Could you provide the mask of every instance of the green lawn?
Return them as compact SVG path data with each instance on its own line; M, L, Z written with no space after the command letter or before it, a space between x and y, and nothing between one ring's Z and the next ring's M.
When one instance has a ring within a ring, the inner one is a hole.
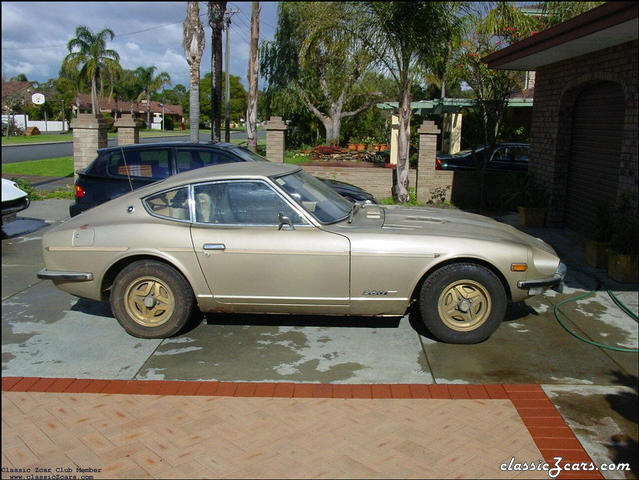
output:
M2 165L2 173L21 175L38 175L45 176L68 177L72 176L74 172L73 157L70 156L66 157L62 157L11 163Z

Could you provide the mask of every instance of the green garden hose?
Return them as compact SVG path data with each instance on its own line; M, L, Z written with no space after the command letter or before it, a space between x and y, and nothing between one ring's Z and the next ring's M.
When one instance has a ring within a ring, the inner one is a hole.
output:
M591 291L584 294L578 295L574 297L566 299L556 304L554 308L554 313L557 320L560 324L569 334L586 343L602 348L621 352L638 353L639 349L635 348L634 349L630 348L618 347L606 345L587 339L579 335L569 328L566 325L561 319L559 315L563 313L559 309L563 304L574 301L594 295L595 291ZM616 297L612 291L608 290L607 293L615 304L625 313L632 318L635 322L639 322L638 316L631 311Z

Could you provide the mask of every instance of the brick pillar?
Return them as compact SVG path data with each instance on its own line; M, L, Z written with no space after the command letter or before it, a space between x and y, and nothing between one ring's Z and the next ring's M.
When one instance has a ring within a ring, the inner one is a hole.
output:
M114 124L118 131L117 133L118 145L128 145L140 143L139 138L139 130L144 123L143 121L135 119L132 114L123 114Z
M436 171L435 166L437 143L437 135L441 132L433 121L428 120L423 122L418 130L419 138L419 145L418 160L416 182L416 192L417 200L421 202L428 202L431 198L433 189L440 187L452 186L452 171ZM450 200L450 189L447 195L447 200Z
M266 157L269 161L282 163L284 162L285 146L285 133L287 126L280 116L272 116L266 124L267 135L266 142Z
M104 118L99 113L99 117L93 114L84 114L80 113L77 117L73 119L70 125L73 131L73 142L74 172L87 166L96 158L97 153L97 149L107 147L107 132L110 125L110 121Z

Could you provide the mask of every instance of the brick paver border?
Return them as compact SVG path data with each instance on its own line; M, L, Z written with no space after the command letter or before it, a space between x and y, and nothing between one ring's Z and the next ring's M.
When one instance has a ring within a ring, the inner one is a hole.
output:
M347 398L362 399L400 398L419 399L510 399L547 463L554 464L554 457L562 457L562 462L579 463L592 461L556 408L538 384L483 384L477 385L455 384L340 384L196 381L116 380L61 378L19 377L2 377L2 391L21 392L129 394L140 395L173 395L263 397ZM563 472L558 478L604 478L597 472Z

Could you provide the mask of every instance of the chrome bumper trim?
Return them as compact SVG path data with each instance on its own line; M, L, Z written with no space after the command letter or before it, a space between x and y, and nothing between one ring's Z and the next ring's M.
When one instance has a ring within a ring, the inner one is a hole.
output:
M567 268L565 264L560 263L556 272L553 276L547 278L530 280L520 281L517 284L518 287L522 289L528 289L538 287L556 287L560 290L563 290L563 280L567 272Z
M37 277L41 279L50 280L59 280L82 281L89 281L93 280L93 274L89 272L80 272L58 271L50 271L45 268L41 270L37 273Z

